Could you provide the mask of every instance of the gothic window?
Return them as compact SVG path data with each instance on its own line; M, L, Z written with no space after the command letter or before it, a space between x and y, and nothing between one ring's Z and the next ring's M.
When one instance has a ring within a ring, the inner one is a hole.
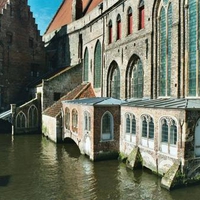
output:
M84 81L88 81L89 66L89 57L88 48L85 49L84 58Z
M142 145L147 146L151 148L155 147L154 146L154 122L152 117L148 115L142 115L141 120L142 118Z
M70 112L69 108L65 108L65 125L66 129L68 129L69 131L70 127Z
M78 126L78 113L76 109L73 109L72 112L72 129L75 130L76 130L76 129Z
M142 137L148 138L147 137L147 121L145 116L142 121Z
M135 115L131 113L126 113L125 116L125 139L128 143L129 142L135 143L136 141L136 136L135 138L136 132L136 124Z
M118 13L117 20L117 40L121 39L121 17Z
M199 15L200 17L200 2L195 0L190 0L188 1L189 7L188 11L189 19L188 17L189 27L188 33L189 35L189 40L188 45L189 43L188 49L189 53L188 58L189 56L188 69L188 96L194 97L196 96L200 96L200 66L199 62L200 58L200 53L196 52L199 48L199 44L200 36L199 32L200 22Z
M177 151L176 149L177 141L177 124L175 120L170 117L163 117L161 120L161 151L165 153L176 155Z
M127 98L142 98L143 96L143 68L141 60L136 56L134 54L130 60L129 64L128 65L126 77L127 82L126 83L126 94Z
M102 66L101 55L102 57L101 52L101 45L99 41L98 41L96 45L94 56L94 88L100 88L101 86L101 74Z
M126 133L130 134L130 129L131 131L130 124L130 120L131 122L130 115L128 113L126 116Z
M84 130L86 131L90 131L91 129L91 118L89 113L87 112L85 112L84 115Z
M145 15L144 2L144 0L140 0L139 6L138 11L139 9L139 28L138 26L139 30L141 29L144 29L145 25L145 17L144 19Z
M142 137L150 139L154 139L154 125L153 118L148 115L143 115L142 118Z
M101 120L101 137L102 141L112 140L113 138L113 129L114 125L113 118L112 114L108 112L106 112L103 116Z
M135 135L136 133L136 124L135 115L131 113L127 113L125 116L125 123L126 121L125 130L126 134L128 134Z
M119 68L116 62L114 60L111 64L110 69L108 76L108 96L111 97L115 98L120 99L120 73Z
M16 117L16 127L19 128L25 128L26 126L26 117L24 113L23 112L19 112Z
M33 105L29 108L28 113L28 118L29 124L29 128L37 127L38 125L38 111L36 107L36 106Z
M108 42L109 44L112 43L112 38L113 37L112 33L113 35L112 30L112 22L110 19L108 26Z
M159 55L160 59L160 73L159 71L160 79L160 88L159 95L162 96L170 96L171 94L171 70L172 50L172 4L167 0L165 1L163 1L163 4L161 3L160 15L159 20L160 20L159 25L159 39L160 37L159 43L160 51Z
M129 7L128 12L128 17L127 15L128 19L128 25L127 29L128 35L131 34L132 34L133 30L133 22L132 9L133 8Z

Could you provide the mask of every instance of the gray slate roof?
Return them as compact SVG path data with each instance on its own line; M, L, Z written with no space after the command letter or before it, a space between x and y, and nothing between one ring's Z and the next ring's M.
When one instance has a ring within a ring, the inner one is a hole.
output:
M94 98L90 98L78 99L67 101L63 101L62 103L78 104L87 105L92 105L90 106L99 105L122 105L120 104L127 102L125 101L116 99L108 97L96 97Z
M130 100L126 103L122 104L122 106L140 107L152 108L156 108L181 109L200 109L200 99L174 99L170 98L168 99L150 99Z

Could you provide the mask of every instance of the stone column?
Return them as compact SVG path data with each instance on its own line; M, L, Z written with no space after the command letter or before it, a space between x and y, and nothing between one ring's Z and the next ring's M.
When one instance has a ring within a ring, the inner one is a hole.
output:
M11 104L11 115L12 129L12 135L16 134L15 133L15 116L16 108L16 104Z

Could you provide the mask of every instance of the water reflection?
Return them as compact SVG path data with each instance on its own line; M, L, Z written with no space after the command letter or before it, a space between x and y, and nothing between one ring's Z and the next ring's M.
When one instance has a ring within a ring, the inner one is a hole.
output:
M199 199L199 186L195 186L169 192L160 188L160 178L148 171L144 170L138 170L132 171L126 168L124 164L116 160L112 161L91 162L88 158L80 154L79 149L73 144L62 144L56 145L39 135L25 136L17 136L13 137L9 135L0 135L0 200L86 200L131 200L135 199L162 200L174 200L191 198L195 199Z

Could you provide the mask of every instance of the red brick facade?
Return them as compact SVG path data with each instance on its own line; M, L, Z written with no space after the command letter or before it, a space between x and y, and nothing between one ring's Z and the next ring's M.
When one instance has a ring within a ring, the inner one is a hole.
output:
M0 27L0 112L9 108L10 103L14 103L18 102L22 100L28 99L28 93L26 85L35 79L42 74L45 70L45 56L43 44L41 37L29 6L27 4L27 0L23 1L19 0L11 0L10 3L5 2L1 6Z

